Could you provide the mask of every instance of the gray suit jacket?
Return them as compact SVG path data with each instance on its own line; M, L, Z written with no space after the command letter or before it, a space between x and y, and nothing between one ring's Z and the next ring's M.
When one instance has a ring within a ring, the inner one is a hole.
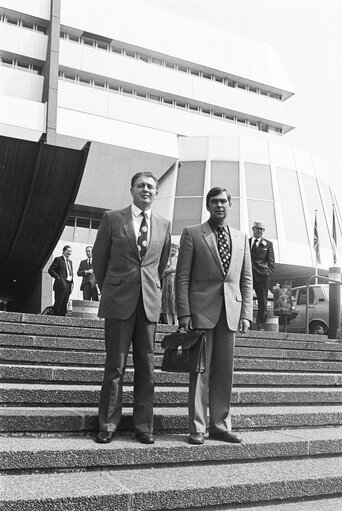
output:
M151 217L151 230L149 244L144 259L140 260L132 219L131 206L121 210L106 212L101 221L92 254L94 274L102 294L99 309L99 316L109 319L126 319L130 317L136 306L141 291L146 315L149 321L155 322L159 320L161 301L161 278L168 260L171 240L169 221L152 212Z
M231 240L231 257L228 271L225 276L219 255L215 235L207 221L203 224L184 228L181 239L176 275L176 304L178 317L191 315L193 327L197 329L209 329L215 327L221 311L223 300L225 306L228 328L233 331L238 330L239 320L243 318L252 321L253 305L252 295L253 291L252 284L252 273L249 244L247 236L240 231L230 228Z

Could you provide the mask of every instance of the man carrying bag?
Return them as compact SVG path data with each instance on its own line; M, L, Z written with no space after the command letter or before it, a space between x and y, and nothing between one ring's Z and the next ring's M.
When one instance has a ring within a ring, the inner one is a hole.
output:
M209 438L235 443L239 443L243 440L231 431L230 403L233 374L233 355L236 330L247 333L252 321L252 275L249 243L246 235L228 226L226 218L231 205L231 198L226 189L215 187L207 193L206 203L210 216L209 220L203 224L185 228L182 234L176 273L176 305L180 327L189 332L196 330L204 330L206 337L205 349L206 363L206 371L191 373L189 391L189 443L198 445L204 443L204 435L206 431L207 393L209 388Z

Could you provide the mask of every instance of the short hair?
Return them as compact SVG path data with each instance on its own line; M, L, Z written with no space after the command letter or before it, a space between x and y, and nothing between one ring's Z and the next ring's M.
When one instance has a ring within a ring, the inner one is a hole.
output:
M157 190L159 184L157 178L154 176L152 172L148 171L143 171L135 174L131 179L131 189L132 189L135 183L139 178L143 176L145 177L152 178L155 182Z
M93 249L93 247L89 245L90 246L86 246L85 249L86 251L88 248Z
M228 192L226 188L222 187L214 187L208 191L206 198L206 204L207 208L209 206L209 202L211 198L225 192L226 193L229 204L230 207L231 205L231 196Z
M69 245L65 245L62 250L63 254L67 249L71 249L73 248Z
M260 228L265 230L265 223L262 221L254 221L252 228Z

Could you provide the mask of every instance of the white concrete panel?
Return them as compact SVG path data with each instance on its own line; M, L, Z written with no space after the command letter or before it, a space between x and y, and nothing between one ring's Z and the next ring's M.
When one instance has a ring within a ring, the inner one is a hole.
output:
M124 83L132 84L135 88L145 88L152 91L160 91L161 95L169 95L184 98L194 101L218 106L224 109L231 109L247 116L270 120L289 126L293 125L292 120L288 114L285 103L262 95L235 88L229 87L223 84L160 66L146 63L132 58L128 58L114 53L110 53L100 49L93 48L65 40L60 40L60 65L89 73L93 75L101 76L103 81L108 77Z
M130 123L186 136L225 136L252 133L257 140L278 137L278 135L269 135L257 130L250 130L248 127L210 117L189 112L183 109L176 108L149 101L135 99L131 96L102 91L89 87L81 86L67 81L59 80L59 106L67 109L79 111L96 115L98 113L92 104L93 98L95 102L103 94L102 112L103 116ZM105 103L108 97L108 113L105 113ZM74 136L81 137L75 132ZM100 140L105 143L105 140Z
M2 51L9 52L19 56L21 55L43 61L45 61L47 48L48 37L41 32L30 30L4 23L0 23L0 47Z
M180 161L203 161L207 160L208 156L209 144L209 137L178 137L179 151L179 157Z
M330 183L328 175L327 170L323 165L321 161L319 160L314 156L313 155L312 159L315 172L317 179L318 179L329 185Z
M24 99L4 95L0 95L0 123L6 125L16 127L26 130L42 134L45 130L45 104Z
M86 112L98 117L108 117L108 93L85 85L78 85L68 82L59 80L58 93L58 104L59 106L72 109L76 111Z
M147 170L151 171L159 179L174 163L176 159L120 147L108 146L102 144L92 143L88 157L85 170L75 203L79 205L85 205L109 209L117 209L126 206L131 202L130 187L131 177L137 172ZM161 197L164 201L166 194L161 191ZM164 203L163 210L166 207Z
M50 18L50 8L51 0L1 0L1 6L8 9L19 12L25 13L35 17L47 20L51 19Z
M75 112L59 107L57 113L57 129L58 133L62 134L100 142L108 144L115 145L172 157L178 157L178 149L176 135L164 132L111 119L103 118L79 112Z
M40 102L42 101L42 96L44 77L40 75L35 75L35 74L1 66L0 69L0 94L2 94Z
M292 92L292 87L275 51L270 46L231 33L216 27L210 26L192 19L183 17L147 4L131 0L118 0L114 2L107 0L98 0L95 9L93 0L62 0L61 19L62 24L105 36L120 41L144 48L149 48L166 55L172 56L215 69L287 90ZM190 39L192 44L187 44Z
M245 137L241 137L240 141L241 153L241 159L245 162L250 162L260 164L270 164L269 157L268 145L266 140L259 140L258 139L247 136Z
M296 167L298 171L312 176L315 176L315 172L314 170L312 158L310 154L299 149L295 147L293 147L295 161L296 163Z
M286 245L280 245L279 258L276 262L287 264L292 264L305 266L309 266L313 265L311 249L308 244L297 243L286 240Z
M270 141L269 146L270 160L272 165L288 169L294 170L296 169L294 157L292 147L288 145L283 141Z
M239 161L239 137L210 137L210 159L218 161Z

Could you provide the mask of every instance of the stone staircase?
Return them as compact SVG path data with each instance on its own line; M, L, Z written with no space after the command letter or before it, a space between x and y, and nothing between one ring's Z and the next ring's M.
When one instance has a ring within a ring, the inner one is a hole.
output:
M2 485L1 507L3 511L50 510L115 511L215 510L317 511L342 511L342 344L320 336L253 331L237 338L232 414L233 430L241 432L244 442L240 446L207 439L203 446L192 446L187 443L187 375L162 373L160 369L162 354L159 342L170 327L160 325L156 347L155 445L147 446L135 442L131 416L133 375L130 358L125 378L124 412L118 437L111 444L101 445L94 442L97 425L97 406L104 361L103 322L95 319L69 318L0 312L1 376L1 453Z

